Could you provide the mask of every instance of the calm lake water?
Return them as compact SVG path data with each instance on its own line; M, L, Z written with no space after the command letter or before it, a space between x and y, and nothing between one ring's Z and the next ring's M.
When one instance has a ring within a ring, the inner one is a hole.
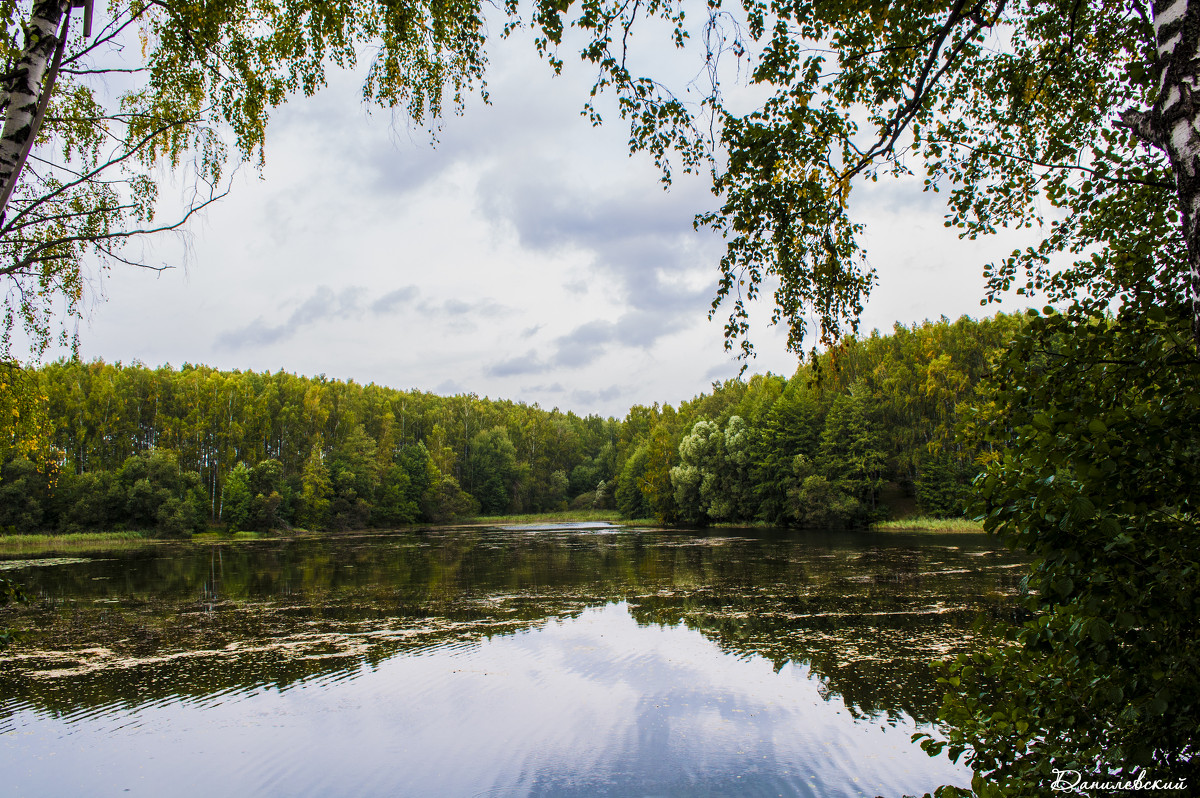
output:
M979 612L1012 618L1024 564L984 536L821 533L774 530L661 531L583 524L375 534L334 538L164 545L114 554L0 563L41 601L0 616L0 625L33 629L19 645L0 651L0 766L7 795L30 796L888 796L922 793L944 783L968 784L969 771L944 759L931 759L909 741L913 731L928 730L942 696L929 661L972 645L971 624Z

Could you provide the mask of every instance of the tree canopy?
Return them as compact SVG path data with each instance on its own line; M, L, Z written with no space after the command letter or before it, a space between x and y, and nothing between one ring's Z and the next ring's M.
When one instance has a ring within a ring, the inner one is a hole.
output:
M269 114L292 95L311 95L324 85L329 68L355 66L366 52L369 63L362 91L365 100L385 109L397 109L419 123L432 121L482 85L485 62L483 21L478 0L338 0L322 3L288 0L247 3L234 0L115 0L96 12L89 31L71 21L71 0L41 0L4 4L3 78L0 82L0 184L6 192L0 204L0 276L3 280L4 316L0 356L10 355L14 330L23 328L37 356L58 336L70 338L63 319L79 314L89 265L103 269L118 263L163 268L143 261L127 245L142 235L178 229L196 212L225 194L231 161L263 162ZM167 219L160 217L158 182L164 168L186 174L191 192L181 212Z
M1104 304L1116 299L1183 303L1200 262L1191 218L1200 143L1189 102L1198 10L1183 0L1155 11L1148 2L949 0L896 4L886 0L709 2L694 12L685 1L537 0L529 9L511 0L495 11L498 36L527 25L555 70L563 68L567 41L597 73L588 113L599 123L598 94L611 90L630 129L630 148L650 152L670 181L673 160L687 169L711 168L718 208L698 219L728 240L713 312L728 302L727 343L750 353L748 303L772 285L775 321L787 325L796 352L812 334L831 344L853 326L876 279L862 247L863 226L854 206L854 187L889 175L918 177L927 191L946 194L946 224L973 238L1007 228L1031 228L1031 243L987 264L988 302L1012 292ZM293 95L314 93L329 70L370 58L362 93L367 101L428 123L484 85L488 21L479 2L272 0L262 3L121 0L98 10L89 36L70 22L70 0L6 5L5 78L0 84L0 184L16 182L0 226L0 273L5 279L4 348L19 325L41 353L54 337L56 313L78 314L88 265L140 261L125 245L142 234L174 229L225 192L230 159L262 162L270 112ZM669 43L682 48L698 42L699 101L631 68L632 33L649 17L665 22ZM180 216L160 218L155 167L164 166L191 174L195 191ZM732 59L763 101L749 111L733 106L722 88ZM36 128L32 160L20 169L20 149Z
M774 320L790 327L789 346L799 352L807 334L831 343L855 322L876 279L862 246L863 227L853 202L855 186L887 176L916 176L927 191L946 194L946 225L973 239L1006 228L1031 228L1032 243L986 265L987 303L1009 292L1104 305L1113 300L1187 302L1198 259L1191 219L1199 148L1190 96L1200 7L1182 0L1153 9L1148 2L966 0L797 2L770 0L707 3L701 36L711 87L699 105L686 105L652 78L634 76L626 67L626 35L638 13L657 15L672 24L681 47L689 34L683 4L590 1L572 18L572 4L543 4L539 19L549 41L558 42L564 27L574 25L591 35L581 55L600 67L599 88L613 87L632 126L631 147L651 151L664 165L673 149L690 168L709 161L720 208L697 219L728 239L714 311L728 301L727 345L739 341L749 354L747 303L776 280ZM737 110L721 91L722 61L737 59L767 99L750 111ZM709 140L699 133L708 115L717 134Z

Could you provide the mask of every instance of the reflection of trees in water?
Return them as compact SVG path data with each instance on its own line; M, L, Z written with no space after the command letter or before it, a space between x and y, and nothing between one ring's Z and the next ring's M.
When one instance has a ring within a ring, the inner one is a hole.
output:
M687 624L733 654L763 656L780 668L786 661L808 664L827 697L841 696L851 711L878 718L904 712L920 720L931 720L942 695L926 663L970 641L970 626L979 610L995 615L1014 612L1011 591L1022 572L1008 555L887 541L862 549L862 538L753 532L754 537L724 537L658 532L613 535L519 534L477 530L450 534L408 534L332 540L274 541L216 547L170 547L113 559L24 572L36 605L9 613L8 625L33 629L21 647L9 651L0 676L0 699L58 714L115 703L134 705L176 696L199 697L271 686L281 689L306 680L357 671L403 653L470 643L543 625L550 617L573 617L589 606L625 599L639 624Z

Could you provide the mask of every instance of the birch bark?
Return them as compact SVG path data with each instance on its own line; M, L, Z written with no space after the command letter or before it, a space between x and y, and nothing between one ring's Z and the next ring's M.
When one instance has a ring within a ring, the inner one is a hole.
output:
M1157 52L1158 92L1154 106L1149 111L1129 110L1121 114L1122 122L1145 142L1164 151L1168 156L1175 177L1182 215L1182 229L1188 250L1187 292L1192 309L1194 335L1200 344L1200 0L1155 0L1153 4L1153 22Z
M0 133L0 190L6 197L17 180L26 145L36 133L35 129L44 80L51 59L59 43L61 20L73 0L38 0L33 6L30 19L25 28L25 39L23 51L10 73L4 77L0 97L0 105L4 113L3 129Z

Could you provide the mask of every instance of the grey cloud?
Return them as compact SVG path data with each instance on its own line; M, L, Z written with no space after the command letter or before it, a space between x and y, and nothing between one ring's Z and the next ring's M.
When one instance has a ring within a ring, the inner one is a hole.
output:
M692 217L703 205L685 191L668 193L632 186L616 196L599 196L591 191L579 191L560 179L561 170L551 164L504 162L487 173L479 185L480 202L491 217L510 221L524 245L541 250L551 250L567 246L602 248L615 241L638 238L652 240L662 237L695 236L691 226Z
M561 383L557 382L547 385L543 384L528 386L522 386L521 390L524 392L535 393L564 393L566 389Z
M261 316L242 328L228 331L219 335L216 342L220 348L237 349L274 344L291 339L303 328L330 318L348 317L358 312L365 289L358 286L350 286L337 293L326 286L319 286L312 296L302 302L281 325L270 325Z
M303 302L290 316L287 323L289 327L302 326L326 319L350 315L359 310L361 297L366 293L364 288L357 286L348 286L338 293L325 286L319 286L312 296Z
M542 329L544 325L538 324L523 330L520 334L522 338L529 338L534 336Z
M420 309L423 313L450 317L459 319L471 316L497 317L505 314L509 311L507 307L490 299L473 302L457 299L450 299L442 302L426 302L421 304Z
M442 305L442 312L448 315L456 316L465 315L471 312L473 308L471 304L458 299L446 300Z
M587 365L599 358L604 352L604 346L616 338L616 327L609 321L595 321L584 324L567 334L556 339L557 350L554 359L554 364L559 366L578 367Z
M377 314L386 314L394 311L418 297L420 291L414 286L410 285L387 293L382 296L371 304L370 310Z
M413 193L426 187L455 165L456 160L451 153L444 152L430 146L430 142L409 138L402 140L393 137L388 139L375 138L370 144L362 148L361 163L370 164L369 187L380 194L403 195Z
M348 286L337 292L326 286L319 286L311 296L301 302L281 324L270 324L261 316L243 327L223 332L217 336L216 343L218 347L226 349L241 349L271 345L289 340L303 329L324 321L356 318L366 311L376 314L391 313L404 302L417 296L417 288L409 286L389 292L368 306L363 302L368 290L361 286Z
M478 188L481 205L494 218L511 224L524 246L549 252L568 247L592 253L593 265L588 279L568 282L567 290L581 291L595 286L627 304L631 315L623 319L616 337L621 344L648 346L668 331L702 317L716 291L715 266L720 257L721 242L714 234L694 232L690 223L694 212L712 203L689 189L666 194L647 187L634 186L606 195L572 187L568 182L555 179L556 170L535 165L503 163L482 177ZM595 353L564 341L563 363L579 364ZM697 286L697 273L712 272L711 282Z
M626 395L627 391L625 387L613 385L598 391L582 390L576 390L571 393L571 401L582 406L592 405L598 402L607 402L621 397Z
M923 190L923 180L915 175L898 178L887 178L874 182L865 182L856 186L860 204L877 212L906 213L918 218L939 219L946 211L946 194Z
M738 376L741 366L737 363L723 363L712 367L705 372L704 379L710 381L724 381Z
M617 325L617 340L625 346L649 348L661 337L677 330L680 324L695 317L690 313L672 312L668 311L636 309L623 315Z
M216 342L219 347L230 349L247 348L271 345L287 339L293 335L295 331L283 326L273 326L267 325L263 318L259 317L245 327L220 334Z
M503 377L542 373L552 369L551 365L546 363L539 358L532 349L523 355L493 364L485 370L486 375L494 377Z

